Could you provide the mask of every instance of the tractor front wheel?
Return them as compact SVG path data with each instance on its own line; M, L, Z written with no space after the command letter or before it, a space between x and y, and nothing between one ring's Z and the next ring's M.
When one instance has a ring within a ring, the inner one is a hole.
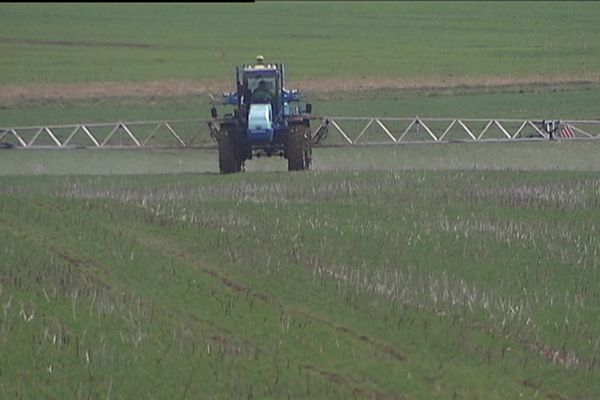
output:
M237 141L234 132L222 126L218 136L219 160L220 173L233 173L242 171L243 162L239 156L240 154Z
M305 125L293 125L289 134L287 142L287 148L288 170L293 171L308 170L311 162L312 153L309 128Z

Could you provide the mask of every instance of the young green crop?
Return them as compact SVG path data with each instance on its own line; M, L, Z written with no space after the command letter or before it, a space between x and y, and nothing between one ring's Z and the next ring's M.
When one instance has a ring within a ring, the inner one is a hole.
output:
M600 398L599 254L600 194L598 143L592 141L418 146L315 149L313 172L288 174L281 159L251 161L245 174L220 176L215 151L142 150L0 151L0 398L394 398L429 399ZM19 98L18 92L54 84L84 85L105 81L174 84L170 81L231 83L232 66L253 58L257 52L286 63L291 81L322 82L307 92L319 115L565 118L596 118L598 68L597 5L590 3L482 3L316 3L310 5L279 2L250 5L152 5L0 6L0 48L4 56L0 71L3 94L13 89L11 100L0 107L0 126L208 117L209 100L197 97L111 98L111 93L48 101ZM430 80L443 89L368 90L336 92L337 79L368 87L391 77L408 85ZM273 23L259 24L249 36L247 23L261 18ZM523 77L543 85L514 85ZM455 86L456 82L477 83L478 88Z
M311 92L300 86L304 100L312 102L315 116L388 117L413 117L470 118L583 119L596 119L598 115L596 104L600 101L600 91L595 84L566 85L557 92L555 88L534 85L516 88L477 89L469 91L458 89L419 90L415 91L399 90L384 90L349 92L333 95ZM0 107L0 127L10 127L88 123L112 123L119 121L191 120L210 118L210 104L208 96L183 96L175 98L124 98L41 100ZM194 143L212 142L207 130L203 124L192 131L196 136ZM353 134L358 134L366 122L359 127L354 127ZM99 132L106 136L111 131L109 127L107 132ZM222 112L226 112L227 107L222 107ZM232 81L229 89L234 89ZM91 141L81 143L91 145Z
M432 171L374 170L298 174L252 173L225 177L185 175L98 177L4 177L0 199L3 251L2 298L5 322L0 330L0 353L7 362L0 391L8 397L52 394L126 397L132 395L203 397L212 393L222 397L346 397L481 398L535 397L537 392L556 397L595 397L600 391L597 382L600 326L597 315L598 242L597 237L599 182L594 172ZM8 383L26 369L32 370L27 386Z
M462 77L493 76L497 77L538 76L559 76L584 79L594 75L600 65L600 50L596 36L598 4L591 2L553 2L543 6L535 2L438 3L380 2L358 3L320 2L309 5L292 2L258 2L252 5L170 4L128 5L124 4L36 5L3 4L0 9L0 48L7 56L0 67L0 84L23 85L72 82L76 83L97 82L148 81L182 79L230 81L234 65L253 61L256 54L263 54L267 59L287 62L290 79L384 77L401 77L409 79L433 76L441 80Z

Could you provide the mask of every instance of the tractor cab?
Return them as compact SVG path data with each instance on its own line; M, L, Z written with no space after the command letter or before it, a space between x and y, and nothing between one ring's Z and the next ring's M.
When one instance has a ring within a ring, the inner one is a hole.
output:
M256 64L247 64L236 67L236 74L237 88L236 92L230 93L224 93L224 104L237 106L237 110L236 114L246 121L249 119L250 109L253 104L270 104L272 115L276 124L280 123L285 118L293 114L290 103L300 101L300 97L297 90L288 90L284 89L285 75L284 65L276 63L265 63L263 56L258 56ZM300 114L300 110L296 110L295 114Z
M281 94L283 89L283 66L279 64L265 64L263 58L259 56L256 64L237 67L239 106L239 113L248 120L247 133L248 139L253 142L272 142L276 127L282 120L283 103Z
M245 70L243 76L243 86L246 90L245 97L245 104L275 103L279 87L277 76L277 70L264 71Z

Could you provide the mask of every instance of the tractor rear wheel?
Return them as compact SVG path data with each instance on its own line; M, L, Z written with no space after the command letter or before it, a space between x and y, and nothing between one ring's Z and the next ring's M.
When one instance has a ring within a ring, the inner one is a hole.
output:
M305 125L293 125L288 136L287 145L288 170L293 171L308 170L311 162L312 152L309 127Z
M219 159L219 167L221 173L231 173L240 172L242 169L243 161L240 159L238 145L234 132L226 127L221 127L218 137Z

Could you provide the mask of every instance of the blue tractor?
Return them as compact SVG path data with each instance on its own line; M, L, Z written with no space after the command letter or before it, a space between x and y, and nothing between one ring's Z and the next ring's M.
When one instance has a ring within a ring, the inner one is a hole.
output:
M209 124L212 136L217 140L219 152L219 165L221 174L239 172L243 170L245 161L257 157L278 155L288 159L288 171L308 170L311 163L311 142L310 121L311 105L307 103L303 110L300 106L300 97L297 90L288 90L284 88L285 77L283 64L265 63L263 56L258 56L256 64L236 67L237 90L233 93L224 93L223 105L231 105L235 107L232 113L218 119L216 107L211 108L212 120Z

